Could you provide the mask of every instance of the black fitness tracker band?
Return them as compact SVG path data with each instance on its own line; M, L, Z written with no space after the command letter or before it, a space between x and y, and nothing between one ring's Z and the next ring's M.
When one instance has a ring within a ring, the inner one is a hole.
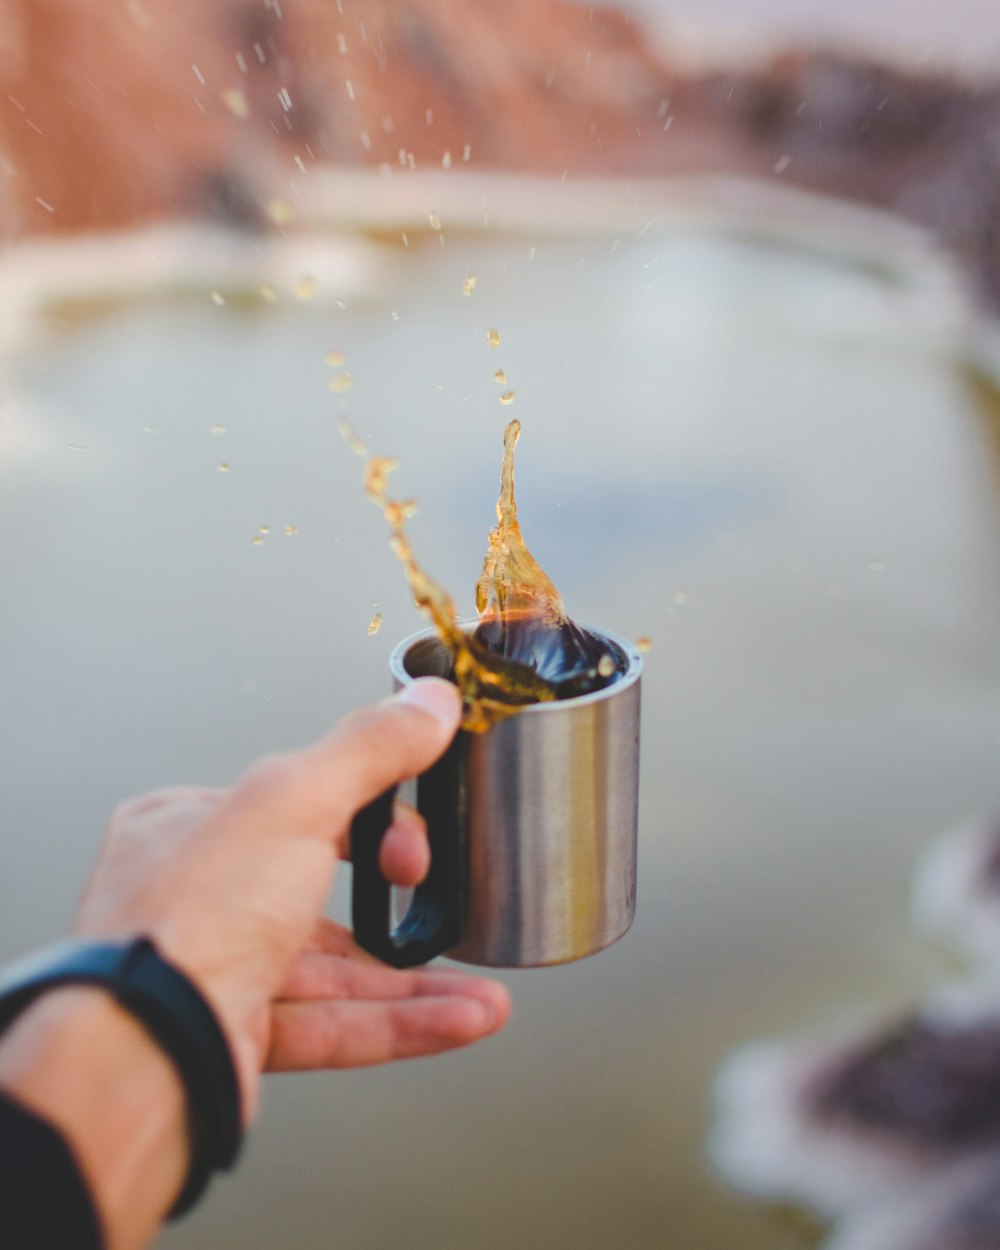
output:
M190 1164L186 1181L168 1216L173 1219L190 1209L201 1195L214 1171L232 1168L243 1140L240 1092L230 1047L211 1007L190 979L162 958L149 938L140 938L123 944L70 942L48 947L0 971L0 1034L35 999L49 989L76 983L101 987L142 1024L174 1064L187 1093L190 1140Z

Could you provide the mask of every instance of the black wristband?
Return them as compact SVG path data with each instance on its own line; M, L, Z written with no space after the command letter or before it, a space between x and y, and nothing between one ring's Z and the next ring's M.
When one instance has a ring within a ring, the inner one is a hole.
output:
M101 987L141 1023L174 1064L187 1093L190 1140L190 1164L186 1181L168 1216L173 1219L190 1209L201 1195L214 1171L232 1168L243 1140L240 1092L230 1047L211 1007L190 979L162 958L149 938L140 938L124 944L71 942L49 947L8 967L0 975L0 1034L32 1001L49 989L76 983Z

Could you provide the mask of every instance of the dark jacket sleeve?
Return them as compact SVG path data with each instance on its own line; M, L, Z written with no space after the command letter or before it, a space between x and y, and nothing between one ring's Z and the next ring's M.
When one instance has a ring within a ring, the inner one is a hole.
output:
M73 1155L59 1133L49 1124L0 1092L0 1250L101 1250L103 1242L94 1206Z

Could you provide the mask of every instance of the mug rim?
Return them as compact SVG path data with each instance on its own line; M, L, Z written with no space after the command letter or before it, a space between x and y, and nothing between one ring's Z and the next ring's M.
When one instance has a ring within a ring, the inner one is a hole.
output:
M598 690L572 698L519 705L517 715L541 715L604 701L639 682L643 668L643 657L633 642L610 630L595 627L583 622L575 622L580 628L615 645L627 661L626 669L615 682ZM413 646L426 640L441 640L437 628L430 626L413 633L396 644L389 656L389 665L392 676L401 686L408 685L417 679L405 669L404 660ZM466 633L472 633L478 625L478 619L463 618L456 623Z

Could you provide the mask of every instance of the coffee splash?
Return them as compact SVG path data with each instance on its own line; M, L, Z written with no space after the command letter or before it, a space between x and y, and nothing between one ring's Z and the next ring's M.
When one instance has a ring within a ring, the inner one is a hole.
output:
M428 616L452 657L452 677L462 693L464 708L462 727L471 732L482 732L523 705L577 696L609 685L618 674L618 663L600 641L568 619L559 592L528 551L520 531L514 494L513 457L521 426L515 418L505 429L501 488L497 506L497 525L489 536L489 546L475 593L480 620L474 634L462 629L452 596L417 563L405 526L418 507L413 499L392 500L388 492L389 478L400 462L392 457L372 456L347 421L341 422L341 432L350 447L365 459L363 480L367 497L379 507L391 530L390 547L401 562L416 606Z
M570 697L604 686L615 675L616 665L603 644L568 618L559 592L528 550L521 533L514 491L514 453L522 427L516 418L506 426L500 492L497 504L497 526L489 535L489 545L476 591L476 606L480 619L474 640L488 652L529 669L550 687L556 699Z

